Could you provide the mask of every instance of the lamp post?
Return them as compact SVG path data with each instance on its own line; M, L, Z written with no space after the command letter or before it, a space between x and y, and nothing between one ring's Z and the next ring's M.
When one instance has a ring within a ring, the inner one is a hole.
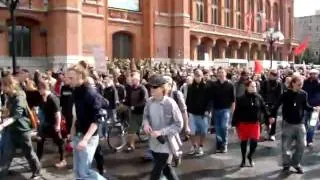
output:
M17 45L16 38L16 32L15 34L16 28L16 22L15 11L19 2L19 0L1 0L0 2L4 3L8 8L10 13L11 25L11 35L12 41L11 45L12 55L12 64L13 74L16 74L17 65L16 60L16 49Z
M274 45L275 43L283 40L284 39L284 35L279 31L275 31L274 28L269 28L269 30L264 33L263 32L263 37L266 43L268 43L270 48L270 59L271 63L270 65L270 69L272 69L273 61Z

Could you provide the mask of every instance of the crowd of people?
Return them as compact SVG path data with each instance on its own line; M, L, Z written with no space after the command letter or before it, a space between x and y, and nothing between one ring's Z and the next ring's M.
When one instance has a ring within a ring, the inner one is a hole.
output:
M216 153L228 153L228 130L231 125L236 128L239 137L242 160L239 167L254 166L254 154L260 139L274 141L277 127L278 107L282 107L282 121L281 142L283 165L283 170L288 172L291 166L296 169L298 173L304 173L301 163L305 146L312 146L319 113L320 97L320 89L319 72L315 69L307 69L281 68L274 70L267 70L258 73L253 70L236 67L222 68L210 68L159 64L148 69L130 70L115 68L107 73L98 73L88 64L82 61L64 71L55 72L49 71L43 73L37 70L33 75L26 69L21 69L15 75L3 70L1 76L0 169L0 177L5 177L8 172L15 148L21 148L31 168L33 174L31 179L39 179L41 175L41 161L46 139L51 138L58 148L59 160L55 165L58 169L66 167L65 151L67 142L72 141L73 147L73 166L76 179L106 179L103 175L105 171L102 148L98 142L108 136L106 121L101 120L102 115L101 110L106 110L109 120L116 121L121 118L128 122L127 153L135 151L137 137L136 133L141 127L149 137L149 147L146 151L146 155L153 160L154 166L150 176L150 180L159 180L163 174L169 180L179 180L172 167L172 162L181 158L182 152L181 134L190 138L191 149L187 153L193 156L200 157L204 155L204 148L210 127L213 125L216 139ZM98 172L91 169L92 160L95 159ZM37 141L35 151L31 140ZM37 133L33 139L34 129ZM249 153L246 152L249 142ZM290 156L292 149L294 153Z

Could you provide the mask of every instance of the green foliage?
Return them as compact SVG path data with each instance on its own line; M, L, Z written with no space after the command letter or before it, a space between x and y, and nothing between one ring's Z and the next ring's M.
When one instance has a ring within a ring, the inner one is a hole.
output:
M301 58L300 58L301 60L301 64L303 61L307 64L311 64L310 63L314 64L318 64L319 62L317 58L311 51L309 48L307 48L304 53L303 53Z

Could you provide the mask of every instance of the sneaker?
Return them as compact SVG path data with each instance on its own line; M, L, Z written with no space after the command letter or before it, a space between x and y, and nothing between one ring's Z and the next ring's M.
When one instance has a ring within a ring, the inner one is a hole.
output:
M304 174L304 171L302 167L298 166L293 168L297 171L298 174Z
M37 180L41 179L41 175L32 175L30 178L30 180Z
M270 136L269 140L271 141L275 141L276 140L275 136Z
M290 171L290 166L284 166L282 171L285 173L289 173Z
M197 147L192 146L189 152L188 153L189 155L193 155L196 154L197 149L195 148Z
M313 143L311 142L307 144L307 147L313 147Z
M203 156L204 154L203 148L201 147L200 146L196 152L196 156Z
M55 165L56 168L63 168L67 166L67 161L65 160L62 161L56 164Z

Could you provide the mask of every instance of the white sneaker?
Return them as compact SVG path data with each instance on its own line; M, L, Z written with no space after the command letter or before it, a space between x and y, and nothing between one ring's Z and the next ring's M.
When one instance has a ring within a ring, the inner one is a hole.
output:
M201 147L199 147L196 153L196 156L203 156L204 154L203 148Z
M193 145L188 153L189 155L193 155L196 154L197 150Z
M277 140L276 139L275 136L270 136L270 140L273 141Z

